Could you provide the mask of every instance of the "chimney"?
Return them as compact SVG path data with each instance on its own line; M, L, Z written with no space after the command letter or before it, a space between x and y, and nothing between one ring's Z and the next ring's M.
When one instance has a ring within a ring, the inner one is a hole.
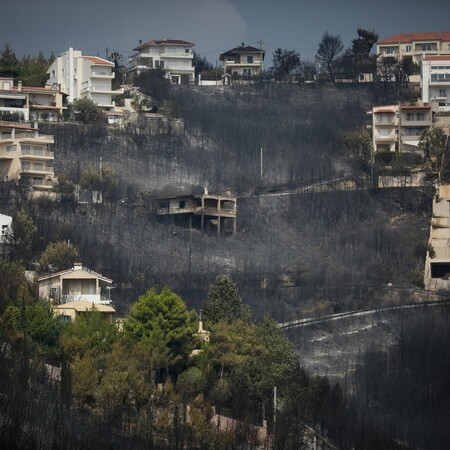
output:
M22 91L22 81L18 81L18 85L17 89L19 93L20 92Z
M73 270L81 270L82 268L82 263L80 262L75 262L74 265Z

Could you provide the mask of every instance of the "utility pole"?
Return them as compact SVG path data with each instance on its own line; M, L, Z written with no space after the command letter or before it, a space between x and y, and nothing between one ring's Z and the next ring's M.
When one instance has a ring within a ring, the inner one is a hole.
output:
M259 42L260 48L260 73L262 76L263 68L263 55L262 42L261 38Z
M261 147L260 150L260 176L262 180L263 174L263 147Z

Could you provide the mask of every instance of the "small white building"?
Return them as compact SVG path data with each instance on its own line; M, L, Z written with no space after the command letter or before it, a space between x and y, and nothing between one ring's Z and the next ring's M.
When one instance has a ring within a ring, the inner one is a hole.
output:
M192 49L195 44L184 40L164 39L162 40L153 40L143 43L140 40L139 45L132 51L139 52L129 57L129 72L138 74L144 71L154 69L160 69L165 71L166 77L174 84L187 84L194 83L195 77L195 70L193 66L193 53Z
M101 58L93 56L83 56L81 51L70 47L67 51L58 56L47 71L49 78L46 85L51 88L60 90L68 96L68 102L71 103L77 99L88 98L92 100L96 105L106 110L110 110L115 107L115 103L113 99L115 95L123 94L123 89L112 90L111 82L115 75L113 71L114 63Z
M1 214L0 215L0 243L1 245L5 241L8 234L12 232L12 217L7 215Z
M425 104L436 104L438 111L450 111L450 55L446 56L425 56L422 58L421 69L421 87L422 99Z
M264 63L265 51L261 48L256 48L252 46L246 46L243 42L241 45L221 54L220 55L219 60L223 62L224 71L234 76L238 76L251 77L262 73L264 69Z

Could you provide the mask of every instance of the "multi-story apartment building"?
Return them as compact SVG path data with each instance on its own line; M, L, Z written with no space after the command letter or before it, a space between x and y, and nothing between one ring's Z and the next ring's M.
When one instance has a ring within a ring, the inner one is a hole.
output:
M260 74L264 69L264 63L265 51L261 48L257 48L250 46L246 46L243 42L241 45L226 52L220 54L219 60L223 62L224 70L225 72L230 73L235 76L246 76L251 77Z
M367 113L372 116L371 124L373 145L373 149L375 153L393 153L397 151L402 152L420 152L419 143L422 133L430 128L432 124L432 112L430 106L408 106L391 105L387 106L375 106Z
M424 56L421 65L421 89L422 99L425 104L436 104L439 111L450 111L450 55L446 56Z
M418 32L416 33L408 33L398 34L381 40L376 43L376 49L378 57L393 57L397 59L403 59L407 57L411 58L414 63L419 63L423 55L431 56L432 55L450 55L450 32Z
M66 94L69 103L82 98L89 98L98 106L106 110L111 110L116 106L113 97L123 93L123 89L112 90L111 82L115 75L113 71L114 63L101 58L93 56L83 56L82 52L71 47L65 52L55 59L53 63L47 71L49 78L47 82L47 86L61 91Z
M158 69L164 69L166 76L173 84L186 84L193 83L195 79L195 70L193 66L193 53L192 49L195 44L182 40L164 39L162 40L153 40L143 43L139 40L139 45L132 51L139 52L129 57L129 72L138 74L145 70Z
M53 122L59 121L63 108L63 96L61 92L56 89L37 87L22 86L21 80L15 87L13 78L0 78L0 115L11 114L17 113L24 121L30 121L43 120Z
M53 151L49 148L54 142L53 136L49 135L40 135L38 129L25 124L9 122L0 122L0 180L3 181L15 180L26 185L30 188L32 195L39 195L52 190L54 182L54 172L53 165L54 155Z

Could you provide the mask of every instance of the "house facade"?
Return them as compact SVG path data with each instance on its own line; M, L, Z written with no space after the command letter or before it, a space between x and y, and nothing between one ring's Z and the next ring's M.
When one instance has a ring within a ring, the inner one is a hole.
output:
M111 324L113 321L113 317L115 313L115 310L111 305L101 304L85 301L76 301L68 303L55 306L53 309L55 316L62 316L64 321L74 321L77 317L94 312L98 312L104 320Z
M43 276L38 278L39 296L42 298L48 299L60 304L65 304L75 302L87 302L96 305L110 305L110 289L112 285L112 280L86 268L80 263L75 263L73 268L63 271Z
M43 120L51 122L58 122L61 117L63 108L63 96L61 92L55 89L48 88L23 86L20 80L16 87L13 78L0 77L0 115L9 114L19 114L23 121L36 121Z
M446 56L424 56L421 63L421 89L422 99L425 104L436 104L438 111L450 111L450 55Z
M224 71L234 76L239 76L250 77L258 75L262 73L264 69L264 63L265 51L261 48L257 48L250 46L245 46L243 42L241 45L221 54L220 55L219 60L223 62Z
M405 58L411 58L414 63L419 63L423 55L431 56L442 55L450 55L450 32L420 32L416 33L404 33L395 35L381 40L376 43L376 49L378 57L391 57L401 60Z
M132 50L137 52L129 58L129 72L138 74L144 71L154 69L161 69L165 71L166 77L174 84L186 84L193 83L195 79L195 70L193 66L193 53L192 49L195 44L184 40L162 39L164 40L151 40L144 43L140 41L138 46Z
M87 98L91 100L98 106L107 111L115 108L114 96L123 94L123 89L112 90L111 82L115 75L113 71L114 63L101 58L92 56L83 56L82 52L71 47L65 52L58 56L47 71L48 76L47 87L59 90L66 94L69 104L78 99Z
M54 142L53 135L41 135L38 129L26 124L10 122L0 122L0 181L6 181L15 180L26 185L30 188L32 194L37 196L52 190L55 178L53 166L54 154L51 147Z
M372 141L373 149L375 153L394 153L397 151L406 153L410 152L415 153L415 152L422 153L423 151L419 146L420 138L423 132L427 130L432 126L433 120L433 114L430 106L411 106L389 105L387 106L377 106L372 108L368 113L371 117Z

